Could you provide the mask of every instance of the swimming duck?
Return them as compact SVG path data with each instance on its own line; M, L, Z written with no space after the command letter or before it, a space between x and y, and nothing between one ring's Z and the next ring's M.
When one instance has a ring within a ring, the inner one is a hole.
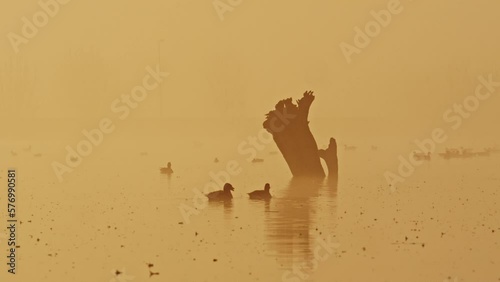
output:
M230 200L233 198L231 192L232 191L234 191L234 187L229 183L225 183L223 190L217 191L212 192L206 195L210 201L221 201Z
M167 167L162 167L160 168L160 172L163 174L172 174L173 172L172 167L171 169L171 164L169 161L167 164Z
M272 197L269 191L270 189L270 184L266 182L264 190L257 190L250 193L248 193L250 199L269 199Z

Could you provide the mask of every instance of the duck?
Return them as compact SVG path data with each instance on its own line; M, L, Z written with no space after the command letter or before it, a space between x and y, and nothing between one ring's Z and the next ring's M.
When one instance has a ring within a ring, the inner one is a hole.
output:
M223 201L230 200L233 198L231 192L232 191L234 191L234 187L229 183L225 183L223 189L223 190L211 192L211 193L205 195L208 197L209 201Z
M257 190L250 193L248 193L250 199L269 199L272 197L269 191L270 189L270 184L268 183L266 183L264 189L265 190Z
M163 174L172 174L173 172L172 167L171 169L171 164L169 161L167 164L167 167L162 167L160 168L160 172Z
M357 149L357 146L349 145L344 145L345 150L348 151L353 151Z
M417 160L431 160L431 156L430 152L424 153L414 152L413 155L414 159Z

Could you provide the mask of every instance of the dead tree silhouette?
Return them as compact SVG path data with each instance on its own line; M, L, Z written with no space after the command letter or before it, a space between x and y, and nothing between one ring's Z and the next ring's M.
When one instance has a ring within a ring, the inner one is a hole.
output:
M273 138L284 158L294 177L324 177L325 173L321 164L320 157L324 159L327 165L330 177L336 177L338 173L337 146L334 138L331 138L329 147L325 150L319 150L315 139L309 128L308 116L311 105L315 98L312 91L306 91L301 99L297 100L295 105L290 98L280 101L275 105L275 109L269 112L266 116L263 126L268 132L272 134Z

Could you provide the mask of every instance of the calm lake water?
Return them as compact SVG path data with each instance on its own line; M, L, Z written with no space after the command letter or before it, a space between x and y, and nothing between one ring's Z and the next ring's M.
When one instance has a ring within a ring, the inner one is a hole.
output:
M415 170L414 174L392 192L383 175L388 170L397 171L399 154L408 153L410 149L380 144L379 151L371 151L368 144L360 145L357 151L339 150L340 175L338 180L293 180L281 155L270 153L276 150L275 144L268 144L258 154L265 162L253 164L237 151L238 144L246 138L242 135L229 141L174 141L164 149L157 143L147 148L140 136L128 141L127 145L114 150L113 140L107 140L59 183L50 165L53 160L63 162L67 143L73 146L79 139L56 141L37 141L31 151L42 152L41 158L19 148L17 157L6 155L8 165L18 169L18 213L22 222L18 229L18 274L11 281L308 281L500 281L500 216L498 206L500 199L500 155L483 158L445 161L436 156ZM211 181L210 172L217 173L224 170L228 161L237 161L242 171L229 180L236 187L232 203L210 203L186 222L179 209L183 204L193 207L194 188L201 190ZM266 182L270 183L273 199L269 202L249 200L246 193L262 188ZM174 173L170 178L159 174L159 167L172 160ZM13 144L4 143L3 153ZM6 276L5 264L0 276ZM1 205L7 204L2 194ZM212 162L217 156L220 163Z

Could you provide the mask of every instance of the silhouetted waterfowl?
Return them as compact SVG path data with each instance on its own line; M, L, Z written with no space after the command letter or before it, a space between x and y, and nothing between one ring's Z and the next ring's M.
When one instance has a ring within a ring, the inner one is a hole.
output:
M472 152L472 149L468 148L462 148L462 152L461 154L463 158L470 158L475 156L475 153Z
M234 191L234 187L229 183L226 183L223 188L223 190L217 191L212 192L206 195L210 201L221 201L230 200L233 198L231 192L232 191Z
M173 172L172 167L171 169L171 164L169 161L167 164L167 167L162 167L160 168L160 172L163 174L172 174Z
M16 152L13 150L11 150L11 155L13 156L17 156L17 152Z
M485 149L485 151L487 151L491 153L500 153L500 148L499 150L498 146L493 146L495 147L490 147Z
M252 163L259 163L264 162L264 159L256 158L255 157L252 161Z
M80 159L78 157L72 156L71 155L70 159L72 162L76 162Z
M34 154L34 157L40 157L43 155L41 153L38 153Z
M496 152L494 148L486 148L481 151L475 152L470 149L463 148L459 149L449 149L447 148L445 152L446 153L440 153L441 156L446 159L459 158L483 157L487 157Z
M344 145L345 150L349 151L353 151L357 149L357 148L356 146Z
M482 157L486 157L490 156L491 152L487 150L483 150L485 151L477 152L476 155Z
M463 158L470 158L475 156L475 152L474 154L471 149L462 148L460 149L451 148L446 148L446 149L445 153L440 153L438 154L444 158L444 159Z
M214 160L214 163L218 163L219 161L218 157L217 159L216 157Z
M269 199L272 197L269 191L270 191L270 184L266 182L264 190L257 190L250 193L248 193L250 199Z
M457 149L451 148L446 148L445 152L443 153L439 153L439 155L445 159L458 158L460 157L460 151Z
M413 155L414 159L417 160L431 160L431 153L429 152L425 154L426 153L422 153L414 152Z

